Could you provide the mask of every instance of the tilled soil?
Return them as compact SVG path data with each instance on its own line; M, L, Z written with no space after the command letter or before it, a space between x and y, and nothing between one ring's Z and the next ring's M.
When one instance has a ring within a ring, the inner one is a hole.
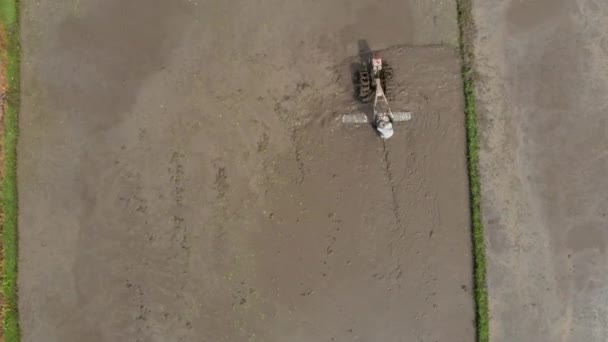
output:
M512 1L478 1L474 3L478 31L476 51L480 80L480 118L482 137L480 160L482 180L482 208L488 240L488 279L492 341L608 341L608 267L606 249L608 242L608 195L606 147L608 140L606 115L608 83L606 79L608 8L605 1L585 0L548 0Z
M68 4L24 1L24 36L22 132L19 171L21 215L20 306L24 341L471 341L474 337L470 243L462 89L457 49L440 43L453 43L457 35L454 4L432 6L414 1L390 1L392 6L350 1L312 3L303 1L163 2L151 7L147 1L77 1ZM383 143L369 126L343 126L338 119L342 113L370 110L353 99L352 71L368 44L382 53L395 69L393 110L412 110L413 120L397 125L395 137Z

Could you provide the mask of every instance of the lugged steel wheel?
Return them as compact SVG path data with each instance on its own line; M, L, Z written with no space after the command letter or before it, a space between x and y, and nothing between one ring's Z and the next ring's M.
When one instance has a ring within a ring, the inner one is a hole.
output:
M392 83L384 82L383 88L385 95L389 101L394 100L393 91L394 90L391 84Z
M368 102L370 100L371 90L371 80L368 71L363 68L358 71L358 83L359 89L358 93L360 100L364 102Z
M385 63L383 63L382 72L382 78L386 81L392 79L393 75L393 70L391 66Z
M386 63L383 63L383 66L381 72L381 81L385 95L389 101L393 99L393 89L391 79L392 81L393 75L393 70L391 66Z

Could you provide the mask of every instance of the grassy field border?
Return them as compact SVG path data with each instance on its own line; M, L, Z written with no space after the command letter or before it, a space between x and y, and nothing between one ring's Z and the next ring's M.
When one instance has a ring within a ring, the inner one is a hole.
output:
M477 121L475 88L474 83L475 79L473 41L475 29L472 11L472 0L456 0L458 16L460 49L462 60L462 76L464 84L465 108L467 135L467 145L470 194L470 204L472 224L472 235L474 266L474 277L476 312L476 341L481 342L489 342L489 317L488 298L486 282L486 263L484 230L481 219L480 194L480 185L478 164L479 152L479 139Z
M3 310L4 318L3 326L4 330L4 337L6 342L18 342L20 338L17 295L18 241L17 227L18 223L17 172L16 168L17 164L18 114L20 103L20 54L19 31L19 0L1 0L0 5L0 23L4 40L1 53L5 70L6 88L3 118L3 143L4 153L3 176L1 186L2 212L3 216L2 227L2 246L3 256L2 279Z

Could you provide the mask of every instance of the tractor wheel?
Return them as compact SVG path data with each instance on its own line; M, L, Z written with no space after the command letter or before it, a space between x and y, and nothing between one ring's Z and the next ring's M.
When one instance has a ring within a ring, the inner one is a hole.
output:
M389 81L391 80L387 78L383 78L381 83L384 91L385 97L386 95L387 100L391 101L394 98L393 93L394 88L393 87L393 82Z
M386 97L387 97L387 100L392 101L394 98L393 90L394 90L391 84L385 82L383 89Z
M370 100L371 90L371 80L368 71L365 69L360 69L358 72L358 95L361 101L363 102L367 102Z
M392 67L387 64L384 64L382 68L382 72L383 72L382 78L386 81L392 79L393 75L393 71Z

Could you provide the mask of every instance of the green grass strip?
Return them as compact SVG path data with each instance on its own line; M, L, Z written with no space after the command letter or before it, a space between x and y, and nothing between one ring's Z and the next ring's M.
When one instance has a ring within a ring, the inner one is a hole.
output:
M3 177L1 185L1 193L3 217L2 228L2 241L4 257L2 280L2 292L4 299L4 336L6 342L18 342L20 338L17 295L18 241L17 229L18 219L17 176L17 159L18 119L20 88L20 65L19 22L19 0L0 0L0 24L4 33L5 42L2 53L7 83L6 105L4 109L4 134L3 139L4 154Z
M474 62L473 39L475 30L472 12L472 0L457 0L458 19L460 34L459 38L462 61L462 75L464 84L465 108L467 135L468 163L470 190L470 201L472 225L472 234L474 265L474 283L475 289L477 342L489 342L489 318L488 297L486 283L486 265L484 231L481 219L480 196L480 184L478 164L479 154L479 139L476 112L476 102L474 82Z

